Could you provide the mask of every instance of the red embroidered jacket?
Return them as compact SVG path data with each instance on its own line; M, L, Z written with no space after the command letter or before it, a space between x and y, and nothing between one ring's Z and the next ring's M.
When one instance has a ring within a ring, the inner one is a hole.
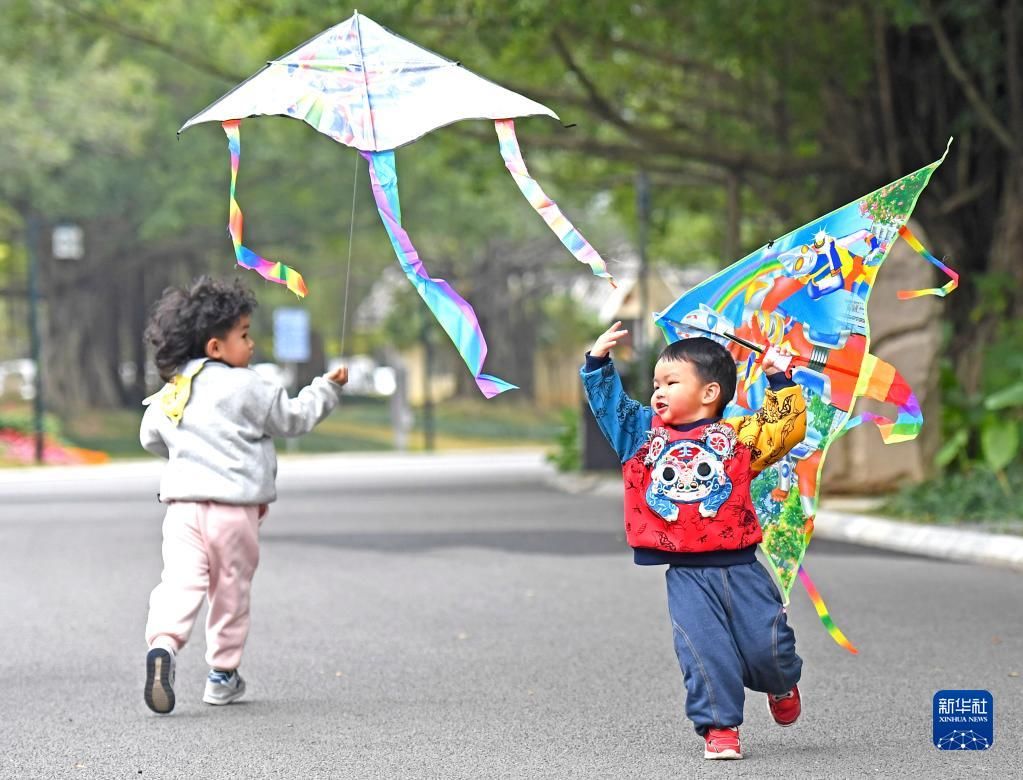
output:
M655 550L670 553L700 553L749 549L763 539L750 494L750 483L758 473L780 459L806 435L806 405L798 384L772 382L778 389L768 389L762 408L751 416L698 421L684 426L666 426L655 413L627 396L610 360L591 371L581 371L587 398L602 431L622 460L625 488L625 525L628 544L637 550Z

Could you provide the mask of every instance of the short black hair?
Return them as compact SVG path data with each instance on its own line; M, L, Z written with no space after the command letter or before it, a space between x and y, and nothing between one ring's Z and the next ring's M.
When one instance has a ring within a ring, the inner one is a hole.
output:
M178 369L189 360L206 356L205 347L210 338L223 338L242 317L251 313L257 305L254 294L240 280L222 281L204 275L193 282L189 288L166 288L154 306L145 333L145 341L155 348L154 361L162 379L170 381Z
M705 337L683 338L670 344L662 350L657 360L671 362L680 361L692 364L702 382L709 383L714 382L719 384L721 391L719 398L717 413L722 414L725 408L733 399L736 390L737 378L736 362L726 348L712 339Z

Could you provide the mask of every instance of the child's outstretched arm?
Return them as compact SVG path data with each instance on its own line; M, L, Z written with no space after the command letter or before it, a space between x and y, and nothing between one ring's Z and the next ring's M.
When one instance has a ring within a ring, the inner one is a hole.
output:
M765 355L761 366L770 383L761 408L753 415L726 420L736 431L738 439L749 446L752 452L751 469L755 472L762 471L785 456L790 450L802 441L805 435L807 418L805 400L800 387L786 375L791 356L772 347Z
M330 373L316 378L294 398L289 398L284 388L277 388L270 405L264 424L264 430L268 435L276 437L296 437L308 433L332 411L339 403L342 386L348 381L348 368L343 366Z
M652 410L629 397L626 393L610 358L610 350L629 332L621 328L621 322L617 322L599 336L587 355L585 364L580 371L586 397L599 427L623 463L633 456L646 439L646 433L652 422Z

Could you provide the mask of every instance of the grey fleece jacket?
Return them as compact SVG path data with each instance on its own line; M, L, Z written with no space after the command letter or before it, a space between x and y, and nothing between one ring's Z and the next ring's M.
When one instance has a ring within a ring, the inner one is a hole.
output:
M222 363L209 361L192 379L191 392L180 423L176 427L155 401L147 407L140 429L140 442L148 452L169 459L160 483L160 501L205 501L241 505L270 503L276 500L275 481L277 466L273 437L296 437L309 432L339 404L342 387L320 376L290 399L283 388L268 381L249 368L234 368Z

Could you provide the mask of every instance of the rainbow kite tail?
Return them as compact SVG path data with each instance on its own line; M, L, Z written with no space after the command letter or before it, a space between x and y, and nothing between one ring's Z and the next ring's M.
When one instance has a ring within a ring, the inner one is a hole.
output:
M923 246L905 224L899 228L899 234L909 245L915 251L947 275L950 279L946 284L939 288L932 288L909 291L898 291L897 296L901 301L927 295L935 295L939 297L944 297L956 289L959 283L959 274L934 256Z
M516 386L501 379L481 372L487 353L487 345L474 310L445 280L430 277L407 233L401 225L401 213L397 187L397 177L393 150L381 152L360 152L368 162L372 188L378 211L398 260L407 277L451 339L463 360L472 372L479 389L489 399Z
M589 265L594 275L608 279L613 286L617 286L612 275L608 272L606 264L599 254L564 215L556 203L544 193L537 182L530 176L520 150L514 128L514 122L510 119L501 119L494 122L499 141L500 152L505 164L523 195L564 245L579 262Z
M242 244L243 226L243 215L236 198L236 188L240 159L240 120L229 120L221 123L227 137L231 159L231 171L229 217L228 229L232 240L238 265L257 272L265 279L283 285L300 297L306 297L307 288L301 275L291 267L262 257Z
M863 359L860 376L855 392L856 397L863 396L896 406L898 413L895 421L871 412L865 412L848 420L841 430L843 434L865 421L876 423L885 444L889 444L912 440L919 434L923 423L923 416L918 400L906 381L892 365L868 353Z
M805 588L822 623L834 641L842 647L853 654L859 654L857 649L836 626L818 590L801 563L798 570L798 575Z

